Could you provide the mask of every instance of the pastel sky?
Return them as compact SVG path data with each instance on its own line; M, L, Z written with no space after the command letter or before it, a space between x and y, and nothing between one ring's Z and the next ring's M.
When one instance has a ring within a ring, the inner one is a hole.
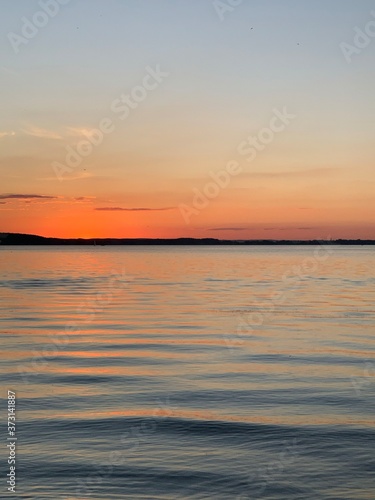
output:
M0 47L1 114L0 119L0 232L18 232L61 237L211 237L237 239L375 238L375 171L374 166L375 98L375 0L202 0L60 0L1 0ZM373 33L366 38L356 37L356 27Z

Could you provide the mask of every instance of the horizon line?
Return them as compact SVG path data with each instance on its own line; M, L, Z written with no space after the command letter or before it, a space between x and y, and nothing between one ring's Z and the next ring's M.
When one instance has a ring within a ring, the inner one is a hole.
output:
M76 238L66 238L36 235L38 234L0 232L0 245L11 245L11 241L17 240L16 245L24 244L25 245L35 245L35 238L41 243L45 242L50 244L65 243L77 244L79 242L95 245L97 241L105 245L135 243L133 242L152 244L152 243L173 242L177 243L182 241L186 242L199 243L209 242L219 244L273 244L273 245L290 243L294 244L298 243L303 244L321 243L332 244L375 244L375 239L361 239L341 238L331 239L333 238L321 239L317 238L313 239L273 239L265 238L245 239L241 238L237 239L224 239L208 237L200 238L189 237L165 238L149 238L145 237L131 238L124 237Z

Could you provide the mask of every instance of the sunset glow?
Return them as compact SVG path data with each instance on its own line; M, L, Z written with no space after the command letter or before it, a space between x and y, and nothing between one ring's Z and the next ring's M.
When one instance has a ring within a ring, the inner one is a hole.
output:
M0 231L38 234L43 236L95 238L103 237L136 238L209 237L235 239L375 238L375 196L373 90L375 40L347 61L341 43L353 43L355 25L364 28L371 19L371 2L324 1L244 2L220 16L210 2L137 1L104 3L99 1L67 3L31 40L17 46L9 35L9 25L22 34L22 16L31 18L36 7L24 0L8 4L0 22L4 40L1 49L2 114L0 118ZM228 163L237 172L228 174Z

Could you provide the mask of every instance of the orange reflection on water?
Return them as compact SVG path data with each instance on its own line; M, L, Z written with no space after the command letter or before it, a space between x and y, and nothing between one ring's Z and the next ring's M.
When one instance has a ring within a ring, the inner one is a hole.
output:
M170 408L165 405L161 406L153 406L146 408L100 411L83 411L75 410L68 412L53 412L53 418L60 419L70 419L74 420L78 417L84 420L89 420L127 417L129 418L166 419L170 418L183 419L195 421L231 422L252 424L256 424L278 426L297 426L305 427L307 422L309 426L341 426L351 425L359 427L373 427L373 420L371 417L358 419L336 414L322 416L318 415L299 415L293 414L268 416L257 413L250 416L242 413L237 415L220 411L193 410ZM38 414L34 411L32 415L36 416Z

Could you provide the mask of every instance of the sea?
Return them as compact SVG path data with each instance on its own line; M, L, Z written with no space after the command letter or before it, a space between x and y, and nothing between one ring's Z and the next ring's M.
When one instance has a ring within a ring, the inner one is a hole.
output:
M309 246L0 246L1 415L1 471L0 498L67 500L117 500L252 500L375 500L375 248L370 246L339 246L322 243ZM9 460L15 456L15 467L11 481ZM15 492L7 490L14 479Z

